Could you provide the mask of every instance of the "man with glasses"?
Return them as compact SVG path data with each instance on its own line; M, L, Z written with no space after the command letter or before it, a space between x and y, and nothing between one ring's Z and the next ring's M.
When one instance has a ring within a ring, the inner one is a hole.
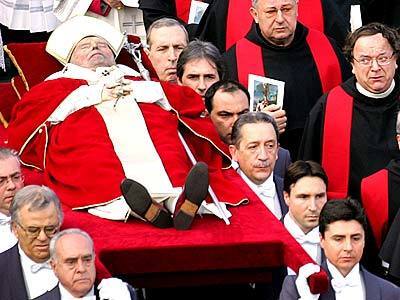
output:
M0 253L6 251L17 243L15 236L10 229L10 212L9 212L11 204L16 192L24 186L24 179L21 172L19 159L17 154L11 150L6 148L0 148L0 242Z
M378 23L372 23L358 29L348 37L344 50L346 56L351 63L354 76L322 97L314 107L310 113L303 137L299 158L321 162L329 178L328 196L339 198L350 196L356 199L360 199L360 185L361 179L385 167L391 159L398 155L398 146L394 137L396 133L396 121L400 91L400 84L396 75L398 53L400 49L400 38L397 31Z
M0 254L0 295L0 299L6 299L10 300L19 299L33 299L56 287L58 281L51 269L48 261L50 256L49 251L49 246L50 240L56 233L59 229L63 219L63 215L58 198L54 192L45 186L40 186L32 185L23 188L16 194L10 208L12 230L19 241L15 246Z
M286 112L287 122L286 132L282 134L280 141L282 146L289 150L292 157L296 157L305 123L308 113L321 95L351 76L348 64L335 43L320 32L306 27L298 21L298 0L252 0L250 11L255 23L250 30L246 37L241 39L224 54L230 79L237 80L247 87L249 74L264 76L285 82L283 104L282 108L274 106L273 112Z
M85 299L96 299L121 300L136 299L136 294L133 288L117 278L113 278L103 279L100 284L95 286L96 271L95 264L95 257L93 241L87 233L79 229L72 228L57 233L52 239L50 243L50 264L60 283L53 289L44 294L35 300Z

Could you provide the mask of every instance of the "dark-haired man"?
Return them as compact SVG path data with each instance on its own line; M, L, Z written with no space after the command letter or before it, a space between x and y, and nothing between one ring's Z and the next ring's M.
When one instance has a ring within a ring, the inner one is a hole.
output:
M327 192L328 178L320 165L312 161L306 161L298 160L289 166L284 178L284 198L289 210L284 219L284 224L286 228L312 258L319 264L321 263L321 249L319 243L319 238L318 221L321 210L327 200ZM289 270L289 274L294 275L293 271Z
M24 185L24 178L21 172L19 158L15 151L5 148L0 148L0 241L1 239L0 248L0 253L12 247L17 243L17 239L10 229L10 207L13 199L17 191L21 189Z
M278 153L278 139L279 133L275 120L270 116L262 112L251 112L240 115L234 124L232 129L230 151L233 160L237 162L238 166L237 172L270 211L280 220L283 215L287 213L287 207L283 200L283 185L282 178L274 176L273 172Z
M205 105L211 119L222 141L226 144L231 144L231 135L233 125L239 116L249 111L250 95L246 88L238 82L230 80L222 80L213 84L208 90L205 96ZM289 151L279 146L278 151L278 157L274 169L275 174L283 178L287 168L291 162L291 159ZM278 110L277 112L263 111L274 117L279 129L280 134L285 130L286 122L286 117L284 111ZM268 110L269 108L264 109Z
M333 300L363 299L370 300L386 300L399 299L400 295L400 288L370 273L362 267L359 263L363 253L365 241L365 234L367 226L366 219L362 208L358 201L353 199L335 199L327 202L321 212L319 220L319 229L321 237L320 243L326 257L326 261L321 265L328 273L331 280L327 292L320 295L315 295L311 294L308 288L306 278L309 273L303 277L301 268L298 276L286 276L280 297L281 300L308 299Z
M210 86L214 83L225 77L225 66L220 53L218 49L211 43L198 40L196 40L189 43L179 56L177 63L177 70L178 84L184 86L188 86L197 92L200 96L204 97L205 94Z
M346 40L345 53L352 65L354 76L342 84L320 98L311 111L305 129L299 155L300 159L310 159L321 163L329 178L328 197L340 198L349 196L360 199L360 185L362 178L370 175L386 166L391 159L397 156L398 148L394 139L397 113L400 94L400 83L395 75L397 67L396 61L400 50L400 38L397 31L379 23L371 23L358 29Z

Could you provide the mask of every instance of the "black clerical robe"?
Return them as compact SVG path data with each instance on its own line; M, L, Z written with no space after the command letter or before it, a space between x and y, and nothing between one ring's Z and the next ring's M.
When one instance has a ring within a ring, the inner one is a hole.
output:
M328 197L344 197L349 196L360 199L360 185L362 179L385 167L391 159L397 157L398 147L395 139L396 133L396 122L400 92L398 79L394 90L387 97L380 99L369 98L361 94L355 87L355 79L354 76L327 94L321 97L311 111L305 128L299 153L299 159L313 160L321 163L327 172L329 180L328 191ZM329 157L336 157L335 160Z
M288 120L286 131L280 138L281 145L289 150L292 157L296 157L306 119L310 110L322 94L337 85L350 76L350 69L347 62L334 42L316 30L311 31L300 23L297 23L294 39L288 47L279 47L272 44L262 37L258 25L254 25L246 37L238 42L223 55L227 64L229 77L240 81L247 86L246 78L249 73L268 77L285 82L283 107L286 111ZM254 47L259 51L259 59L250 53ZM253 47L248 50L240 45L244 42L249 44ZM261 65L261 70L257 67ZM309 39L312 34L313 38Z

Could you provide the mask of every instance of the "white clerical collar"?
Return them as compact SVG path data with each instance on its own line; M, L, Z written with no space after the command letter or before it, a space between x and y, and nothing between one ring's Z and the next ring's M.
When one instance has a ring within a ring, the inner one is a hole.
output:
M239 167L236 171L243 179L249 186L252 190L257 191L258 189L265 188L270 188L274 187L275 189L275 184L273 180L273 172L271 172L270 176L267 178L268 179L261 184L259 184L259 185L250 180L248 177Z
M290 214L291 213L287 213L284 218L284 225L285 227L293 237L297 240L304 241L302 240L309 241L313 241L313 244L318 244L319 242L319 227L317 226L310 231L306 234L303 231L299 226L293 219Z
M367 90L363 87L357 82L356 83L356 87L358 91L362 94L367 97L378 99L384 98L388 96L394 90L395 86L395 80L393 79L391 84L389 88L385 91L381 93L373 93Z
M119 77L128 76L140 77L140 74L131 68L124 65L116 65L109 67L99 67L94 71L88 68L82 67L68 62L62 70L53 74L46 78L46 80L51 80L61 78L81 79L85 80L89 82L97 82L101 76L108 72L109 73L114 73L114 77L119 76Z
M61 283L59 283L59 287L61 298L59 299L64 300L74 300L76 299L95 300L96 298L94 294L94 287L92 287L90 291L83 297L79 298L74 297Z
M361 283L360 267L359 263L356 264L348 274L344 277L340 272L334 265L330 263L328 259L327 260L327 266L332 277L332 279L336 279L343 280L346 278L352 278L355 280L359 280Z

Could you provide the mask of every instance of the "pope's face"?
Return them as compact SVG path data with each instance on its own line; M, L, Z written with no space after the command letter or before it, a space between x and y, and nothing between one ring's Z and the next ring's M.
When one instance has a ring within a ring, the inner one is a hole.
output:
M107 42L102 38L91 36L85 38L78 42L73 51L71 57L70 62L76 65L93 70L99 67L110 67L115 65L115 60L114 55Z

